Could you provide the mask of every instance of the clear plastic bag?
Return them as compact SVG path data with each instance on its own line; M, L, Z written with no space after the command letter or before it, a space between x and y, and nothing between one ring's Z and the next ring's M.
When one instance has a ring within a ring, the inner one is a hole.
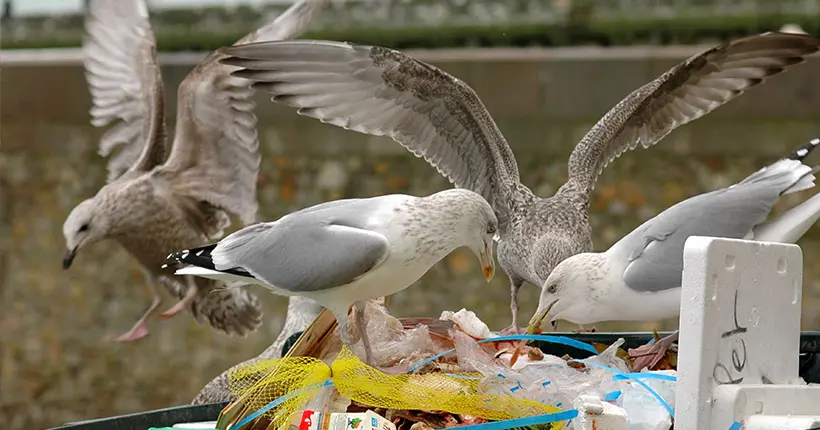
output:
M604 399L608 393L616 391L625 386L627 382L613 380L613 371L589 365L581 369L574 368L563 358L546 354L533 360L525 355L511 369L508 364L511 354L507 353L495 358L466 334L454 330L452 334L455 343L459 364L464 370L480 372L484 377L481 386L484 393L494 395L508 395L517 396L559 407L569 407L579 395L594 395ZM629 371L626 363L616 355L619 346L623 344L622 338L599 355L588 359L590 363L595 363L625 372Z
M615 404L626 410L630 421L629 430L668 430L672 425L672 418L663 404L645 388L634 382L628 382L621 389L621 394ZM646 378L641 380L658 393L673 410L675 403L675 392L676 382L663 379ZM675 376L676 372L672 370L643 372L641 373L663 374Z
M438 353L441 348L432 340L427 326L421 325L411 329L405 330L400 320L390 315L385 308L369 300L365 308L365 320L367 333L376 367L383 369L406 366ZM352 348L358 357L364 357L364 350L361 342L357 342ZM351 313L351 321L353 318L353 313Z
M339 393L335 386L329 385L321 388L318 394L307 402L302 409L311 410L325 413L346 412L352 401Z

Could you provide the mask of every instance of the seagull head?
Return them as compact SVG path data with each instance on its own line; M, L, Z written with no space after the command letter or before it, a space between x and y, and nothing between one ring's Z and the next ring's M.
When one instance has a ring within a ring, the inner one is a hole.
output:
M98 202L96 198L91 198L85 200L79 204L70 212L63 225L63 232L66 244L66 248L62 262L63 269L67 270L72 264L74 259L79 251L86 246L103 239L107 233L107 220L100 210Z
M483 197L473 192L469 192L474 199L474 207L472 220L468 237L472 236L472 241L469 247L478 258L485 278L489 282L493 279L495 272L495 260L493 250L494 242L495 238L498 234L499 223L495 214L491 207Z
M527 332L531 334L539 332L543 329L544 323L549 322L554 331L556 327L556 321L561 319L580 324L595 322L589 312L589 306L591 294L596 286L596 279L600 279L597 261L601 259L601 254L589 253L584 253L569 257L556 266L542 285L538 306L537 310L529 322Z

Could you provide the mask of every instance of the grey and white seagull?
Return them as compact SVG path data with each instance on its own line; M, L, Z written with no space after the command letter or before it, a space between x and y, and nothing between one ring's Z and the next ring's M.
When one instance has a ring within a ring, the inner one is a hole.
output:
M820 218L820 193L766 223L765 220L781 196L814 188L815 173L820 172L820 165L813 168L801 161L820 145L820 139L814 139L787 156L757 171L738 183L725 188L695 196L674 205L644 223L618 241L605 252L577 254L559 263L543 285L537 310L530 321L528 332L540 331L544 322L553 323L559 319L581 324L603 321L652 321L676 316L680 313L681 291L685 241L691 236L719 237L795 244ZM661 350L669 345L659 345Z
M177 270L177 274L198 276L239 284L259 284L280 295L306 297L326 307L337 319L342 341L349 346L354 345L348 329L348 311L355 304L355 324L361 337L367 363L372 365L372 354L364 322L364 306L366 301L402 291L420 278L436 263L458 247L467 246L478 256L485 277L490 281L494 275L493 238L497 232L498 222L492 208L479 194L463 189L450 189L423 198L396 194L368 198L335 200L309 207L287 215L273 222L255 224L228 235L218 243L173 253L167 257L173 261L191 266Z
M93 126L104 126L114 122L100 140L100 154L108 157L108 182L95 196L85 200L72 209L63 226L67 250L63 259L63 269L68 269L80 250L104 239L114 239L140 262L153 294L153 303L128 332L118 337L116 341L131 341L148 335L147 320L162 303L159 282L180 300L161 316L169 317L187 308L199 322L205 319L215 330L242 337L261 324L262 311L258 299L247 291L222 289L213 281L186 277L184 284L171 275L174 268L161 268L168 253L181 248L198 246L222 236L223 230L230 225L229 212L246 224L254 221L257 214L256 183L260 159L252 90L248 81L229 75L233 68L218 62L222 55L213 52L185 77L179 88L174 146L168 148L166 140L164 90L156 53L156 45L144 0L93 0L90 5L84 49L86 74L93 102L91 113ZM272 22L245 36L238 43L287 38L300 33L329 0L301 0Z
M325 41L298 40L237 45L219 50L228 57L220 61L241 68L232 74L255 81L254 87L272 94L272 100L298 109L298 113L354 131L391 138L431 164L457 187L478 191L493 206L500 223L498 258L511 283L512 330L517 331L517 293L524 281L540 287L557 264L572 255L593 250L588 211L595 181L605 166L622 153L640 146L648 149L675 128L703 116L769 77L803 61L805 56L820 50L820 39L806 35L770 33L733 40L692 57L625 97L582 138L569 156L568 179L552 197L538 197L520 181L516 160L502 133L474 91L465 83L436 67L384 47Z

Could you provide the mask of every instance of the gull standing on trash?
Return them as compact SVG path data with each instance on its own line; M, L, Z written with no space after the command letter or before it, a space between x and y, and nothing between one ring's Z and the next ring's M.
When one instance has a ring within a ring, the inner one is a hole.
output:
M581 253L559 263L542 286L538 309L530 321L528 332L538 331L546 320L553 324L559 319L581 324L603 321L651 321L678 316L680 309L684 243L691 236L719 237L795 244L820 217L820 193L770 221L764 222L780 196L814 188L815 173L820 171L820 167L809 167L801 161L820 144L820 139L813 139L810 143L797 149L787 157L759 170L733 186L692 197L669 208L644 223L602 253Z
M93 197L82 202L71 211L63 226L67 249L63 261L63 268L68 270L79 251L96 242L109 238L117 241L140 262L153 294L153 303L130 331L118 337L116 341L131 341L148 335L147 320L162 303L158 284L162 283L179 301L161 316L168 317L188 308L199 322L205 318L214 329L233 335L243 336L260 326L262 312L258 299L246 290L224 289L212 281L186 277L184 285L171 276L174 268L161 268L168 253L177 249L202 245L221 236L230 223L229 212L246 224L256 221L256 183L260 159L251 89L248 81L229 75L233 68L219 63L220 54L212 53L191 72L180 85L174 145L168 151L166 139L164 90L156 53L155 41L144 0L92 0L87 21L87 36L84 46L86 75L93 100L92 125L101 126L117 121L100 140L100 155L109 156L117 147L122 149L108 161L108 183ZM301 32L329 0L304 0L295 4L273 22L245 36L238 43L289 38Z
M455 249L464 246L469 247L478 257L488 283L494 275L493 238L497 232L498 222L490 205L479 194L463 189L450 189L424 197L393 194L369 198L335 200L310 207L287 215L276 221L249 226L227 236L218 243L173 253L168 259L191 266L177 270L176 274L201 276L222 281L261 285L280 295L308 297L326 308L337 318L342 341L350 347L353 343L348 328L348 313L351 305L355 304L355 325L362 340L367 364L373 364L371 348L365 331L364 310L366 301L402 291L416 281L436 263Z
M805 56L820 50L820 39L804 35L769 33L740 39L712 48L687 60L625 97L582 138L569 157L567 182L551 197L541 198L520 182L516 160L509 145L475 92L467 84L435 67L389 48L337 42L300 40L239 45L219 50L229 56L221 62L242 68L232 74L255 81L254 87L273 94L272 100L298 109L298 113L351 130L378 136L389 136L417 156L422 157L457 187L470 189L484 196L494 209L500 223L498 258L511 283L512 329L517 332L518 291L525 281L540 287L557 264L569 256L593 250L588 211L595 181L606 165L622 153L640 146L648 149L677 127L699 118L788 67L802 62Z

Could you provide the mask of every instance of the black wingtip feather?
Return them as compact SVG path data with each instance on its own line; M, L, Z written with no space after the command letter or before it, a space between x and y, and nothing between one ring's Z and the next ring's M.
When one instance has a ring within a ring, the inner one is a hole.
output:
M215 243L200 247L174 252L167 257L168 260L183 264L190 265L239 276L253 278L251 274L244 270L239 268L234 268L226 270L220 270L216 269L213 263L211 255L217 244Z
M815 149L820 145L820 138L814 138L808 143L800 147L795 150L788 156L785 158L789 159L801 161L811 153Z

